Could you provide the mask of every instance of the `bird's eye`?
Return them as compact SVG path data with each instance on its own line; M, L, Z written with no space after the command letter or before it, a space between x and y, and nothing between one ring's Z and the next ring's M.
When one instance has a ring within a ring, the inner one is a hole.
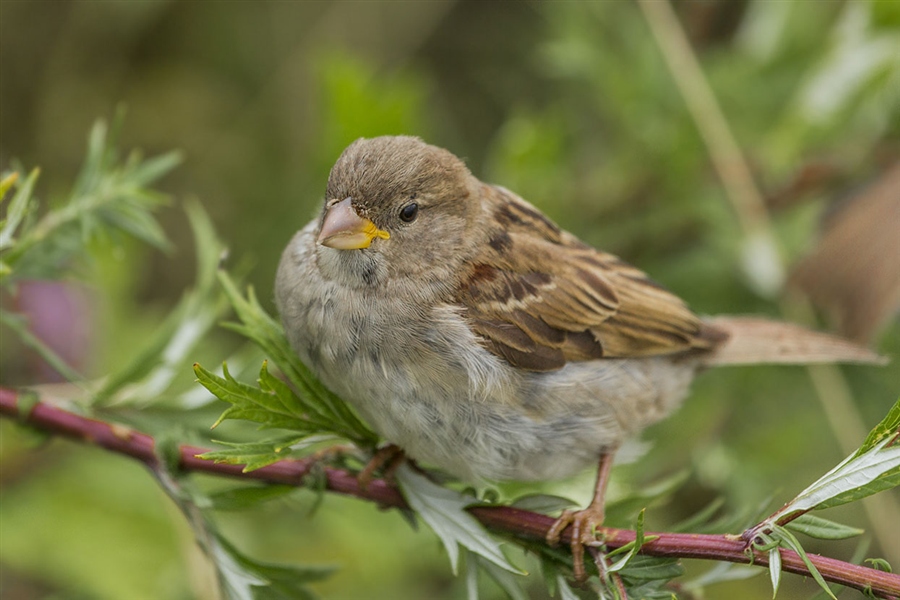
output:
M418 203L412 202L402 207L400 211L400 216L401 220L408 223L413 221L416 219L418 212Z

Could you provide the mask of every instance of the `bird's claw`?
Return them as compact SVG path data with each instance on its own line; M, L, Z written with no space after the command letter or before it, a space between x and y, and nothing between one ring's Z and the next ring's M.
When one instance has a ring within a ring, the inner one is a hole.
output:
M389 479L393 477L393 473L405 459L405 455L403 450L394 444L390 444L377 450L371 459L357 476L357 480L362 490L366 490L373 479L376 471L383 469L385 478Z
M595 547L601 544L596 535L596 531L603 523L605 517L604 508L593 504L587 508L579 511L565 510L550 528L546 536L546 542L553 547L559 543L562 533L570 524L572 528L570 547L573 557L573 574L575 579L580 582L585 580L584 557L584 547Z

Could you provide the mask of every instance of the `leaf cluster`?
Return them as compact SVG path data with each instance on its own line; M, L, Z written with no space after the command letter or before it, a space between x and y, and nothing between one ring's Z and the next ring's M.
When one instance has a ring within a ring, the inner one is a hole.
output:
M256 386L241 383L232 377L225 363L221 377L195 363L194 370L199 382L218 398L230 404L212 427L228 419L251 421L261 428L289 430L291 434L245 443L225 443L230 449L205 454L204 458L235 464L246 464L246 470L252 470L282 459L327 439L346 439L364 450L373 448L378 438L353 412L344 402L321 384L291 349L279 324L261 307L251 287L245 298L225 271L219 271L219 280L240 322L226 323L226 327L245 336L256 344L279 368L287 382L269 373L267 361L262 364Z
M69 198L59 206L42 212L34 192L40 170L34 169L18 184L23 175L18 171L4 177L2 188L3 197L13 185L17 188L0 227L0 285L7 286L25 278L57 279L73 270L73 261L85 258L87 246L99 238L115 241L127 234L160 249L170 249L170 244L152 211L167 203L167 196L149 187L181 162L179 152L171 152L145 160L139 152L133 152L123 161L117 153L116 143L123 117L121 112L110 133L104 121L98 121L90 132L86 158Z
M780 509L744 534L746 538L752 540L754 549L768 553L770 575L774 593L777 594L781 575L781 547L793 550L802 558L810 573L826 594L835 599L834 594L808 556L794 532L799 532L816 539L837 540L858 536L864 532L860 529L846 526L808 513L860 500L874 494L900 485L900 416L900 400L898 400L882 421L871 430L862 445L851 455L800 493Z
M68 199L53 208L44 207L35 192L40 171L36 167L27 174L20 168L4 174L0 183L0 204L5 204L5 214L0 223L0 290L14 295L17 283L29 279L59 279L78 271L79 265L89 258L89 249L100 241L119 245L127 235L161 249L170 249L170 244L154 214L155 210L168 202L168 196L149 187L181 162L180 153L172 152L146 159L137 151L130 153L123 161L115 147L124 114L121 110L110 132L104 121L97 121L90 133L85 161ZM0 322L13 331L24 344L34 350L57 371L70 380L81 380L81 375L71 368L60 356L33 334L24 317L5 307L0 307ZM7 204L6 199L9 192L13 195Z

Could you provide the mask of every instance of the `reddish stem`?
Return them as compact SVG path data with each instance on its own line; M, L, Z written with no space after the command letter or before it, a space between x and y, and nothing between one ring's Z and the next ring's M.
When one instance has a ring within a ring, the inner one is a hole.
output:
M17 392L0 386L0 415L19 420L43 431L76 439L137 459L152 468L157 468L159 459L154 452L154 441L151 436L121 425L84 417L43 402L36 403L27 415L20 415ZM640 553L661 557L706 559L768 566L768 555L749 549L748 542L737 536L652 532L646 532L644 536L657 538L644 544ZM179 466L185 470L299 486L315 464L312 459L286 460L246 473L241 465L224 464L196 458L209 449L181 445ZM826 581L863 591L869 588L878 598L900 598L900 575L890 573L813 554L807 555ZM555 519L545 515L505 506L492 507L478 506L469 510L488 529L542 542ZM354 474L343 469L322 467L328 490L376 502L381 506L403 508L408 506L397 488L380 479L372 480L363 490ZM615 549L635 540L635 531L611 528L601 528L608 549ZM809 572L801 558L793 551L781 549L783 571L809 576ZM561 537L564 542L571 540L571 527L564 529Z

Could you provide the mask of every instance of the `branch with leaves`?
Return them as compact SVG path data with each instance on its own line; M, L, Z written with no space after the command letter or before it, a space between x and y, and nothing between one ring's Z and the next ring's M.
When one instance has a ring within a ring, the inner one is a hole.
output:
M505 555L502 540L537 555L550 590L568 600L575 597L567 581L572 558L567 548L550 548L544 540L556 512L572 504L556 496L527 496L500 503L495 497L471 495L458 481L439 484L428 474L407 464L397 468L395 481L376 479L362 486L357 472L375 451L380 440L342 400L323 386L292 351L278 322L259 304L251 288L246 295L217 263L224 250L199 203L187 204L187 216L197 241L197 282L167 319L121 369L99 381L73 385L62 403L43 395L43 391L0 388L0 414L50 434L77 439L134 458L147 466L184 516L215 567L223 595L229 598L311 597L307 584L327 576L329 568L264 564L244 555L219 533L210 510L216 503L194 489L190 473L205 472L268 485L253 489L263 499L281 487L309 486L357 497L397 509L428 524L443 542L455 573L464 559L469 597L476 597L479 570L495 580L513 599L523 597L521 571ZM900 485L900 401L854 453L771 516L751 526L713 527L707 523L719 505L709 508L671 532L645 532L642 508L658 496L630 497L617 512L635 524L633 529L602 528L588 565L597 574L585 584L602 597L672 597L672 580L683 573L678 558L718 560L722 565L701 577L702 584L750 576L760 570L728 566L748 563L768 568L776 592L782 571L811 576L833 597L830 584L848 586L881 598L900 597L900 580L881 559L873 559L873 568L806 553L796 534L822 539L842 539L862 532L809 513L856 500ZM146 187L178 162L174 154L145 160L135 153L122 162L112 147L105 127L99 123L90 135L88 159L69 202L40 216L34 190L38 171L14 173L2 179L0 196L13 195L0 226L0 289L13 293L18 282L30 277L59 277L81 258L92 236L131 235L160 247L168 245L151 211L166 198ZM246 421L275 434L240 442L222 441L219 449L183 445L171 435L152 436L120 423L116 410L158 405L162 397L181 414L221 399L229 405L215 424L228 420ZM192 351L230 307L238 320L225 326L248 339L250 352L238 351L218 373L194 364L198 385L178 390L174 375L188 364ZM81 379L52 349L30 334L22 316L0 308L0 316L25 344L74 382ZM261 353L265 358L254 385L245 381ZM351 450L339 455L333 449L349 442ZM327 463L321 456L337 457L337 463ZM710 531L742 531L732 536Z
M375 438L356 420L349 421L337 407L343 403L320 385L291 350L275 320L265 312L250 289L247 297L242 296L227 274L220 272L220 281L241 323L230 326L250 338L272 356L287 362L281 367L292 387L269 374L266 363L261 369L257 387L238 382L230 376L226 367L222 378L195 364L198 380L219 398L231 403L218 422L230 418L254 421L262 428L285 428L305 433L292 439L272 438L260 443L230 445L228 450L206 453L203 458L247 465L250 470L281 460L292 449L304 449L306 436L325 434L351 440L363 448L372 449ZM850 528L806 513L854 501L900 484L900 404L899 400L883 421L876 426L858 450L769 518L748 529L738 538L718 537L715 547L722 553L711 555L722 560L763 564L769 567L773 586L777 593L782 568L789 571L787 563L811 576L833 597L819 568L792 532L799 532L822 539L839 539L861 534L861 530ZM412 471L400 470L400 487L414 508L443 539L455 570L456 545L451 536L442 535L443 526L436 517L430 520L422 509L427 507L415 502L408 480ZM614 550L611 540L625 540L621 530L604 530L601 537L607 548ZM670 547L655 539L633 547L650 556L656 545ZM616 580L601 575L602 584L616 594ZM703 542L696 556L709 557L707 544L713 540L702 537ZM296 426L296 422L309 423L310 415L317 421L311 430ZM625 543L634 545L641 533L631 532ZM853 586L864 590L870 582L864 576ZM468 504L458 499L459 510L478 501L472 497ZM693 556L690 549L681 548L680 557ZM481 546L474 541L469 550L478 553ZM735 541L736 545L719 546L724 540ZM497 560L497 564L512 570L506 562ZM883 593L896 595L897 591L889 588ZM620 569L628 565L627 560L617 564ZM598 567L606 563L597 559Z
M739 535L649 532L604 528L599 532L607 550L634 549L646 556L666 558L695 558L764 566L769 568L776 583L780 570L813 577L820 581L854 588L884 598L900 597L900 575L881 570L805 553L791 530L826 539L846 537L860 532L822 519L805 517L798 512L836 504L885 485L900 476L900 447L889 442L897 440L900 423L900 405L899 401L887 419L873 430L868 450L861 450L769 518ZM401 475L403 490L382 479L375 479L365 487L360 486L356 474L344 469L318 465L316 457L282 460L251 470L242 465L211 461L200 457L210 453L208 449L184 445L177 448L176 468L186 472L198 472L292 486L312 484L315 477L321 477L327 490L371 501L385 507L416 510L427 520L430 513L427 504L445 502L463 508L469 504L467 512L486 528L529 544L543 544L547 532L554 522L552 517L513 506L490 506L463 499L457 493L436 484L409 469ZM160 451L152 437L124 426L81 416L37 399L31 392L20 393L0 387L0 414L51 434L80 440L138 460L155 472L160 468ZM468 550L487 556L502 564L507 560L492 548L479 548L478 534L468 540L450 535L445 541L465 543ZM868 472L869 483L857 489L840 492L837 482L839 474ZM876 454L879 462L895 463L893 477L873 477L879 468L870 466ZM570 540L571 528L563 532L564 541ZM644 540L639 549L635 543L637 537Z

